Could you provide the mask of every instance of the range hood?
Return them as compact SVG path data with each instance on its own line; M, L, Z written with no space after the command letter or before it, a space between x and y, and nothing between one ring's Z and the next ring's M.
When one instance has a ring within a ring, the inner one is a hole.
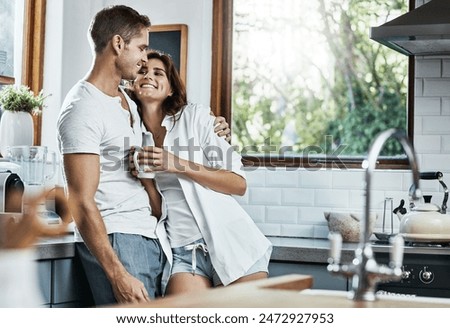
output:
M397 18L378 27L372 27L370 30L370 38L408 56L415 55L450 55L450 0L433 0Z

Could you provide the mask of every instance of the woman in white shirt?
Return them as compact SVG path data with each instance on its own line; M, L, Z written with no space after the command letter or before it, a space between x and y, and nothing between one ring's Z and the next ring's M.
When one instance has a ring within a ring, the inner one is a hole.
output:
M167 293L172 294L196 291L214 286L225 285L236 282L265 278L268 274L268 267L272 246L248 215L231 195L243 195L246 190L246 182L240 157L224 139L217 136L213 130L214 117L210 115L210 108L187 102L186 89L170 57L151 50L148 54L148 63L142 70L133 84L134 96L140 110L145 129L151 133L155 146L146 147L139 154L139 163L143 166L147 165L146 171L156 171L155 180L166 204L159 224L165 224L167 239L159 236L162 244L173 256L168 258L168 268L162 285L168 281Z

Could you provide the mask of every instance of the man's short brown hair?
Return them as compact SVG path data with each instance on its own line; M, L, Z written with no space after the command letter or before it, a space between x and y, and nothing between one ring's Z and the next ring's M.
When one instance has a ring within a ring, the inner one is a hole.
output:
M132 38L140 33L143 28L150 27L151 23L148 16L139 14L137 11L127 6L121 5L115 5L104 8L96 14L91 23L89 30L89 34L93 43L95 52L100 54L114 35L120 35L124 40L128 44Z

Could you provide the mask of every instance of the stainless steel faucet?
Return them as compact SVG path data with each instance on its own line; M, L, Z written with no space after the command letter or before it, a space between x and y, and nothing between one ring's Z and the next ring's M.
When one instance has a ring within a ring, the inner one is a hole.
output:
M366 170L365 177L365 208L362 222L361 223L360 241L355 253L355 257L351 264L340 264L340 256L342 244L342 237L338 234L330 234L330 239L331 243L329 264L327 268L330 272L344 275L345 277L352 278L352 289L348 297L356 301L372 301L376 300L375 287L378 282L400 280L402 275L403 249L404 241L400 235L395 236L391 241L392 246L389 266L385 265L379 265L375 260L372 247L370 242L369 225L370 200L371 180L372 174L375 169L379 154L387 140L392 137L398 140L401 144L408 158L410 167L413 174L413 186L409 189L410 199L418 200L422 196L419 187L419 182L420 174L418 168L416 156L412 147L405 134L399 130L393 129L389 129L379 134L371 146L369 150L368 158L363 162L363 166Z

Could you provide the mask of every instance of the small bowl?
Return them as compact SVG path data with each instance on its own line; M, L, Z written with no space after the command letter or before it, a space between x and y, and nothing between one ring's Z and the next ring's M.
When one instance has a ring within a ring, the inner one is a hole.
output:
M361 227L360 222L363 217L363 213L337 212L324 212L325 218L328 222L329 231L341 234L343 241L348 242L358 242L360 239L360 235ZM369 218L369 237L372 235L374 228L378 215L377 213L370 213Z
M379 232L374 232L375 237L379 240L382 241L389 241L391 237L398 235L393 233L394 234Z

